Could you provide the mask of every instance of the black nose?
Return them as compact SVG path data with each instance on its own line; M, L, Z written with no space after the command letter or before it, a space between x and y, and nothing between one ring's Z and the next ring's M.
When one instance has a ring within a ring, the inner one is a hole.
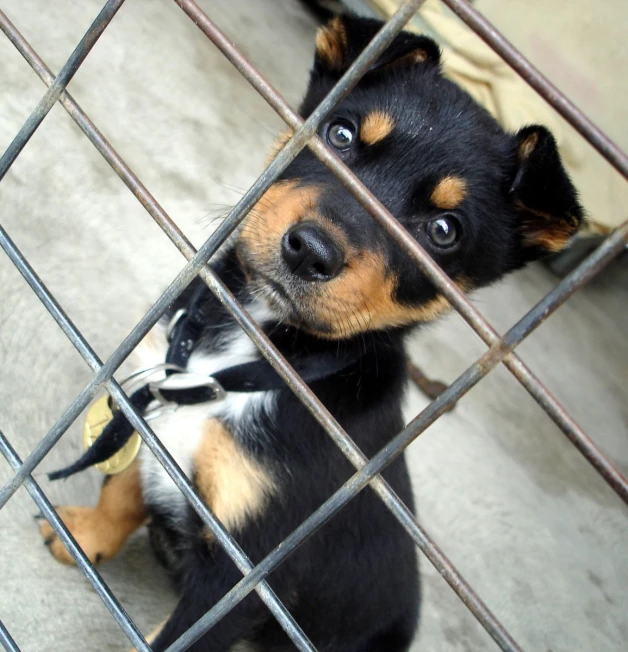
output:
M335 277L340 271L343 265L343 255L341 250L327 233L319 226L310 222L304 222L293 227L284 234L282 241L282 256L292 273L308 281L327 281Z

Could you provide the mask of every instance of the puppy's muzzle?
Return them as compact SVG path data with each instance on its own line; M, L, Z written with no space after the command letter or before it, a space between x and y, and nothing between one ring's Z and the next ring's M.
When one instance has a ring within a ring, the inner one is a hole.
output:
M292 274L306 281L313 281L322 282L331 280L339 274L344 264L344 256L341 249L327 232L320 226L312 222L302 222L289 229L284 235L281 243L282 257Z

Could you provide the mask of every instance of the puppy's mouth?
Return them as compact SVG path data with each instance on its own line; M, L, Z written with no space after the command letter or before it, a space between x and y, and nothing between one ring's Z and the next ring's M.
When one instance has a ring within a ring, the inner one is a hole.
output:
M324 323L314 314L314 310L310 306L312 302L305 288L290 288L288 283L284 284L261 272L255 272L248 268L249 284L249 289L254 296L266 302L269 306L278 316L280 321L313 333L323 334L331 331L330 326Z
M298 313L298 309L296 303L284 287L278 282L262 274L259 274L251 280L250 286L254 294L264 299L285 318Z

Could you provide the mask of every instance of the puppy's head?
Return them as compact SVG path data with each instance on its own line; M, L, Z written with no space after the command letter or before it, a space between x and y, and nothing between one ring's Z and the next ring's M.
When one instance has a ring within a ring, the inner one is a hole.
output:
M320 127L319 134L461 288L468 290L488 284L527 262L564 248L584 218L575 190L562 165L553 136L542 126L528 126L515 135L505 133L495 120L458 87L441 75L439 47L429 38L402 32L349 96ZM445 299L339 182L309 151L302 151L244 221L237 252L254 290L268 299L286 321L326 338L344 338L362 331L402 327L434 319L449 306ZM382 25L376 21L345 17L335 19L318 32L315 62L301 114L308 116Z

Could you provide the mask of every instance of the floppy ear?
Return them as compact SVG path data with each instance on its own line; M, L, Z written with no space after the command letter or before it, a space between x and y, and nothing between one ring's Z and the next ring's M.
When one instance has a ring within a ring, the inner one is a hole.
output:
M337 16L319 29L316 39L316 53L314 67L314 72L339 78L353 62L379 30L384 23L373 19L358 18L354 16ZM440 50L437 44L428 37L416 35L408 32L401 32L368 72L392 65L405 65L409 66L421 63L439 64Z
M546 128L538 125L532 125L524 128L517 133L516 140L518 167L510 192L515 208L520 216L522 263L562 250L580 227L584 219L584 212L578 200L578 195L562 164L554 138Z

